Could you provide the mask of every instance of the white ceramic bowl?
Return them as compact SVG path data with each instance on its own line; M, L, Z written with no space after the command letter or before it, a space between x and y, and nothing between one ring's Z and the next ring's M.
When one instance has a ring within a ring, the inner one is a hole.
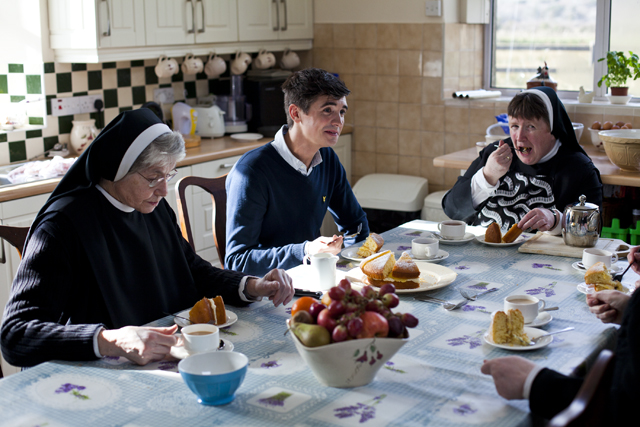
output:
M574 131L575 132L577 141L579 142L584 129L584 125L581 123L572 123Z
M633 171L635 172L640 170L640 129L617 129L613 130L600 131L599 136L604 143L605 151L611 162L625 171Z
M601 151L605 151L603 143L598 134L598 133L602 131L595 129L588 129L591 143L592 143L594 147Z
M318 347L305 347L293 333L289 332L300 355L311 369L317 380L323 385L340 388L348 388L362 386L371 383L380 369L408 340L396 338L378 338L358 339L341 342Z
M248 367L248 358L243 354L235 352L211 352L209 353L201 353L187 357L178 364L179 371L183 379L192 392L198 396L198 402L205 405L221 405L231 402L235 397L235 393L244 380Z
M606 95L608 98L610 103L613 104L626 104L630 101L632 97L631 95L623 96Z

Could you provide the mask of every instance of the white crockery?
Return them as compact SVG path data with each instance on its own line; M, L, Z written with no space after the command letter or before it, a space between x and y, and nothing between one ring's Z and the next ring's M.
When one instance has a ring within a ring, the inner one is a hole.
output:
M248 66L251 62L251 57L249 54L242 52L238 50L235 55L235 59L231 63L230 69L232 74L237 75L243 74L247 70Z
M185 350L190 354L195 354L217 350L220 340L218 327L210 324L192 324L181 329ZM204 332L207 334L199 335L194 333L202 333Z
M317 253L309 256L309 258L313 272L313 277L316 282L316 287L315 289L324 291L329 289L336 285L336 265L339 258L338 256L328 253Z
M267 69L275 65L275 56L273 53L269 52L262 48L259 52L257 57L253 61L254 67L258 69Z
M427 259L432 258L438 255L439 247L438 240L434 238L425 238L421 237L412 240L412 254L415 258L420 259Z
M292 69L296 67L300 64L300 59L298 55L293 51L288 48L283 52L283 55L280 61L280 67L283 69Z
M465 238L466 223L462 221L456 220L447 220L439 223L438 228L442 237L446 239L450 239L457 240Z
M505 312L510 309L516 309L520 310L524 318L524 323L531 323L537 318L540 310L544 309L546 302L531 295L509 295L504 300L504 308ZM526 301L527 302L515 302L518 301Z
M202 72L204 68L203 61L199 58L196 57L192 54L187 54L183 62L181 67L183 74L188 75L193 75Z
M225 72L227 67L224 59L218 56L214 52L209 55L208 61L205 66L204 71L206 75L210 78L214 78L218 77Z
M616 254L609 251L593 248L585 248L583 251L582 264L585 268L589 268L593 265L598 262L603 262L608 269L611 268L611 265L616 263L618 259Z
M175 59L169 58L163 55L159 59L158 63L155 68L155 72L158 77L161 78L171 77L172 75L177 74L179 69L177 61Z

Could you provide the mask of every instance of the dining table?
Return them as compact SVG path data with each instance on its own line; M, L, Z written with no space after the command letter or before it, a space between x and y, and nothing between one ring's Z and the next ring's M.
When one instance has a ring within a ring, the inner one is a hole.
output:
M269 301L255 302L246 307L226 307L238 320L219 331L227 349L245 354L249 360L248 372L233 401L221 406L200 405L177 371L180 359L170 358L143 366L134 365L125 358L109 357L85 362L51 361L23 370L0 381L0 426L209 426L214 425L249 426L527 426L536 424L526 400L506 400L497 394L492 378L479 372L483 361L499 357L518 355L567 375L584 375L601 350L615 346L617 326L600 322L589 310L579 286L584 280L584 272L575 264L581 259L518 252L518 245L490 245L483 243L485 228L467 226L465 238L459 241L439 240L439 257L432 262L416 261L422 273L428 276L424 289L398 291L400 302L393 312L411 313L419 319L417 327L410 329L408 342L380 369L371 384L353 388L336 388L322 385L300 356L285 322L291 316L292 304L276 307ZM541 312L538 330L554 331L573 326L573 331L553 336L549 343L533 348L501 348L488 343L484 337L490 325L492 312L503 309L505 297L516 294L536 296L558 310ZM420 237L439 236L436 222L415 220L379 234L384 238L383 250L391 250L398 256L403 252L411 253L411 240ZM347 247L337 265L336 281L351 277L353 287L359 287L359 259ZM317 286L311 266L301 265L288 270L295 287L312 290ZM454 302L462 301L461 288L478 295L477 299L449 312L439 304L417 300L422 296L431 296ZM629 269L622 282L631 290L640 277ZM171 326L177 320L172 314L148 324L152 326ZM628 264L622 257L613 267L622 268ZM533 235L524 233L518 243Z

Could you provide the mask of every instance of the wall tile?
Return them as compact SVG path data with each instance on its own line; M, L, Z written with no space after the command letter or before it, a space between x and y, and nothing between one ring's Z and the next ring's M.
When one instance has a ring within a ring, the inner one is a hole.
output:
M389 154L398 154L398 129L390 129L382 128L378 127L376 131L376 153Z
M422 79L422 103L428 105L444 105L442 87L442 79L433 77L426 77Z
M354 73L355 55L355 49L333 49L334 58L333 59L333 71L341 75L347 73Z
M436 157L445 154L444 132L440 131L440 132L423 131L421 134L421 153L420 153L422 157Z
M332 72L334 67L333 58L333 49L321 48L313 48L313 67L320 68ZM161 81L162 84L162 78Z
M388 154L376 154L376 173L381 173L398 174L398 155Z
M376 54L377 66L377 75L390 75L397 76L399 73L399 54L398 50L393 49L385 50L378 50Z
M475 51L475 33L473 25L460 25L460 42L459 51Z
M469 108L465 106L466 107L459 107L445 106L445 131L448 132L464 133L468 133L469 129Z
M404 103L422 103L422 77L414 77L402 76L399 80L399 102Z
M314 24L314 35L313 44L314 48L333 48L333 24Z
M377 24L377 49L398 49L399 45L399 29L402 24Z
M396 102L378 102L376 106L376 128L391 128L396 129L398 128L399 104Z
M433 51L423 51L422 57L423 63L423 68L422 66L423 73L423 77L442 77L443 67L443 58L442 53Z
M422 125L422 130L430 131L443 132L444 130L443 124L445 119L445 106L422 105L422 117L421 121Z
M467 133L459 133L445 132L445 154L454 152L469 148L473 145L475 145L475 140L473 144L469 142L469 138Z
M492 109L480 108L471 108L469 111L469 131L475 133L484 135L487 127L497 122L496 121L495 116Z
M422 76L422 50L401 50L399 53L399 74L402 76Z
M455 52L460 50L460 40L461 24L453 23L448 23L444 25L444 44L445 52Z
M412 176L421 176L421 158L417 156L413 155L405 156L400 155L398 158L398 173L400 174Z
M478 86L474 86L474 77L460 77L459 80L459 90L465 91L466 90L470 90L479 89L479 87Z
M443 50L443 30L444 24L423 24L423 49L431 51L442 52Z
M356 126L375 126L376 118L376 102L372 101L365 101L358 100L356 103L356 109L355 120L354 122Z
M372 101L378 99L377 90L377 77L373 75L355 75L355 85L357 97L356 99L361 100L370 100Z
M376 127L359 126L354 129L354 144L353 149L354 151L371 152L375 152L376 146Z
M416 104L400 103L399 106L399 110L398 125L400 129L415 130L421 130L421 104Z
M433 157L421 157L421 175L428 180L429 184L429 192L437 191L443 187L444 183L444 176L445 168L442 168L433 166Z
M443 95L445 99L450 98L452 94L460 89L459 78L457 77L444 77L442 81L443 83Z
M405 49L422 50L423 40L423 24L401 24L399 30L399 40L398 49Z
M377 80L377 89L378 99L382 101L398 102L399 98L399 77L395 76L378 76L376 82Z
M444 53L444 58L443 77L460 77L460 56L461 56L460 52L452 52L448 51Z
M375 152L368 152L354 151L353 154L353 166L353 174L357 176L364 176L369 174L376 173L376 158L377 156Z
M333 24L333 48L353 48L356 46L355 41L355 24Z
M421 131L417 130L400 130L398 134L398 154L402 156L413 156L417 158L419 157L418 155L421 151Z
M356 48L365 48L365 49L377 47L377 24L355 24L355 44ZM314 36L314 44L315 42L315 34Z
M377 61L376 50L372 49L355 49L355 57L354 72L357 74L370 74L375 75L377 72Z

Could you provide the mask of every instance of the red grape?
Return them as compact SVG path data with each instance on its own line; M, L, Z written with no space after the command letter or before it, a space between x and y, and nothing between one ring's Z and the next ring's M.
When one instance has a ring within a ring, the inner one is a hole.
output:
M406 314L402 314L402 322L406 327L411 328L415 327L417 326L419 322L417 318L411 314L409 313L404 313Z
M376 298L377 294L375 290L372 286L368 285L367 285L362 288L361 292L364 297L368 299L372 299Z
M350 302L346 304L346 312L350 313L358 311L360 307L359 306L358 304L351 302Z
M399 317L394 316L390 316L388 319L389 329L389 337L398 337L402 335L405 327Z
M385 284L381 286L380 290L378 292L379 297L381 297L386 294L389 293L395 293L395 286L391 283L385 283Z
M349 334L347 330L347 327L343 325L338 325L333 329L332 334L332 338L334 342L341 342L346 340L349 336Z
M362 330L363 326L363 322L361 318L358 317L351 320L347 323L347 325L348 331L350 336L355 338Z
M347 279L343 279L339 282L338 286L344 290L346 294L349 294L350 289L351 291L351 286L350 282Z
M309 311L309 312L314 319L317 319L318 315L322 310L326 308L323 304L316 302L310 306Z
M343 314L346 310L345 304L341 301L332 301L328 308L331 317L336 318Z
M399 297L394 293L388 293L384 295L383 295L381 299L385 306L389 308L394 308L398 306L399 302Z
M336 326L337 323L335 319L331 317L331 316L328 309L324 309L318 314L317 323L319 325L324 327L331 333Z
M329 297L334 301L340 301L344 299L346 295L346 293L344 289L340 287L336 286L333 286L329 291Z
M377 313L381 313L384 309L385 308L383 302L379 300L372 300L367 303L365 309L367 311L372 311Z

